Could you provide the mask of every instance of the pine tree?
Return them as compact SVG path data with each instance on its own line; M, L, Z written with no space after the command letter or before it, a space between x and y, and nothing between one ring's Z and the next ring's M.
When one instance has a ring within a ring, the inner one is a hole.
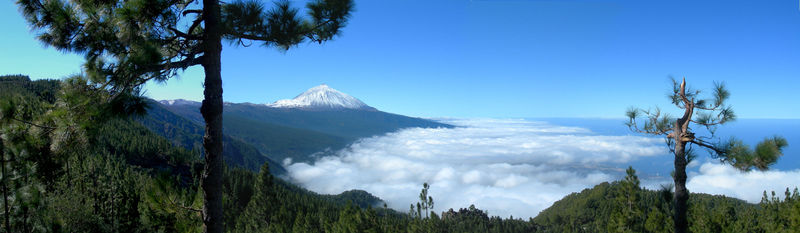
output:
M179 71L195 65L202 65L205 72L204 99L200 110L206 125L203 141L205 162L201 182L204 198L203 206L204 226L206 232L223 232L222 193L223 166L222 153L222 112L223 108L221 66L222 38L239 45L248 46L253 41L261 42L265 45L285 50L307 39L319 43L332 39L346 23L353 8L353 0L316 0L307 5L309 18L298 17L298 10L286 2L278 2L272 10L267 11L259 1L240 0L224 3L218 0L115 0L109 1L87 0L17 0L22 12L37 34L39 40L61 51L78 53L86 56L85 73L96 86L112 93L106 102L115 110L125 113L142 110L144 102L139 94L143 84L151 80L162 82L174 76Z
M425 214L425 218L429 218L429 213L433 208L434 202L432 197L428 195L428 191L430 187L430 186L426 181L423 185L423 189L421 191L419 195L419 200L421 201L417 203L417 209L416 207L417 212L416 214L418 218L422 218L422 212L426 213ZM413 211L413 204L412 206L412 213Z
M273 178L270 173L268 164L265 163L261 168L255 183L253 195L242 214L238 219L236 227L237 232L266 232L273 224L273 215L275 215L276 206L272 205L277 202L275 196Z
M614 206L614 211L611 215L611 218L608 227L608 232L642 232L642 219L643 213L639 207L639 203L641 190L639 186L640 182L633 168L629 166L629 167L626 171L626 176L624 180L620 182L621 186L618 190L615 191Z
M688 223L687 216L689 193L686 187L686 166L695 156L693 145L709 150L714 157L743 171L748 171L753 167L760 170L766 170L771 165L775 163L782 154L782 149L787 145L787 141L782 137L776 136L766 139L757 145L754 152L741 141L733 138L725 142L714 142L710 140L717 140L715 133L717 127L732 121L736 118L732 109L726 102L730 94L723 83L715 83L712 99L703 99L699 97L700 91L687 88L685 78L679 83L673 79L673 91L670 97L672 104L685 112L680 118L674 118L661 112L659 108L652 110L644 110L636 108L629 109L626 114L629 118L627 125L632 131L640 133L666 136L667 144L674 156L674 173L673 177L675 185L673 222L675 233L685 233L688 229ZM697 135L692 131L701 127L706 129L708 135ZM641 126L636 122L639 117L645 117L645 121Z
M654 199L652 199L645 205L649 207L649 212L645 221L645 229L649 232L672 232L673 228L668 227L673 225L672 220L668 215L670 211L670 203L673 197L672 191L673 187L672 185L662 185Z
M26 232L43 231L47 224L41 213L44 209L44 186L38 177L35 158L43 157L40 149L42 141L35 137L42 132L33 127L34 123L29 120L42 109L37 109L39 100L19 96L0 98L0 190L2 194L0 202L0 216L2 216L2 222L0 226L0 231L11 232Z

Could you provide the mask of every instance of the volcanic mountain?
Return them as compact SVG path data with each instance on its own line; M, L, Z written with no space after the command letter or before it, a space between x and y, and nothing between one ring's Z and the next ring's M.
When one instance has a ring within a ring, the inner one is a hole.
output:
M367 105L358 99L323 84L309 89L292 99L280 100L270 104L234 103L225 103L223 116L224 134L253 146L259 152L273 161L283 161L287 159L296 162L311 162L323 152L333 152L342 149L361 138L385 134L405 128L420 127L425 128L454 127L431 120L383 112ZM184 100L161 100L161 106L178 115L202 125L203 119L199 111L199 102L192 102Z
M267 106L277 108L299 108L320 110L327 109L346 109L369 110L376 110L356 98L332 88L325 84L324 84L311 88L292 99L279 100L271 104L267 104Z

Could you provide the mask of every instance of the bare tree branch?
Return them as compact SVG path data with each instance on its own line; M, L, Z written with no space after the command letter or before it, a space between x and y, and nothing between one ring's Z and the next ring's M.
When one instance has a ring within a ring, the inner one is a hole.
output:
M203 38L197 35L188 34L177 29L173 27L169 27L167 28L178 36L189 40L200 40ZM191 33L191 31L188 32Z
M185 16L188 14L192 13L197 14L202 14L202 9L189 9L191 10L186 10L182 12L182 15Z
M202 15L198 15L198 16L193 22L191 26L189 27L188 32L188 33L192 33L195 29L195 28L199 26L202 21L204 21L204 16Z
M680 125L678 126L684 129L688 129L688 124L689 124L691 119L690 119L693 113L695 107L692 101L689 100L686 95L686 86L685 77L684 77L680 85L679 89L679 93L678 93L686 108L683 117L682 117L677 121ZM680 136L682 135L677 135Z

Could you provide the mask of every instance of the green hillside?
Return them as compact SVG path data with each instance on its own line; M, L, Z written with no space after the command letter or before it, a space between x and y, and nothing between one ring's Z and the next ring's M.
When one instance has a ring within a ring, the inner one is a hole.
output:
M605 182L580 192L568 195L541 212L533 220L536 224L544 226L545 232L672 232L672 193L668 187L660 190L650 190L639 188L627 179L610 183ZM698 193L692 193L689 200L689 228L691 232L796 232L800 225L800 195L797 189L793 191L787 189L782 199L774 193L767 195L766 191L760 204L751 204L739 199L717 195ZM638 184L639 180L634 177L635 183Z

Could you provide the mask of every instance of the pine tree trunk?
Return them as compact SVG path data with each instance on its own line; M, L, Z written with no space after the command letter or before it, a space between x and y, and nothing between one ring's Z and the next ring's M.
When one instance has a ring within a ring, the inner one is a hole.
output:
M203 214L204 232L211 233L224 233L224 226L222 200L223 161L222 156L223 147L222 140L222 113L223 109L221 69L221 63L220 59L222 47L221 42L220 8L218 0L203 0L203 17L205 17L204 50L204 59L203 64L205 72L204 97L201 108L201 112L206 125L203 140L205 163L204 169L201 179L201 187L203 191Z
M689 132L688 124L693 114L693 105L687 103L686 110L684 116L677 120L674 127L672 136L675 143L674 154L674 181L675 185L674 200L674 214L673 218L674 222L674 233L684 233L688 232L688 222L687 217L689 192L686 187L686 182L687 178L686 171L687 162L686 149L687 139L690 139L691 132ZM681 93L684 93L684 88L682 83L681 88Z
M675 205L674 214L674 223L675 233L683 233L688 232L688 226L687 213L688 207L687 202L689 197L689 193L686 187L686 181L687 177L686 172L686 168L687 162L685 154L685 145L686 143L676 139L674 167L675 165L674 178L675 187L674 200Z
M674 214L673 218L674 228L674 233L684 233L688 232L688 222L687 217L689 192L686 187L686 182L687 178L686 171L687 162L686 148L686 144L695 138L689 130L689 124L692 118L693 112L695 107L694 103L694 99L688 100L685 93L685 78L680 85L679 94L683 101L685 111L683 116L675 121L675 125L671 134L675 144L674 153L675 157L674 162L675 171L673 176L675 185L674 202Z

